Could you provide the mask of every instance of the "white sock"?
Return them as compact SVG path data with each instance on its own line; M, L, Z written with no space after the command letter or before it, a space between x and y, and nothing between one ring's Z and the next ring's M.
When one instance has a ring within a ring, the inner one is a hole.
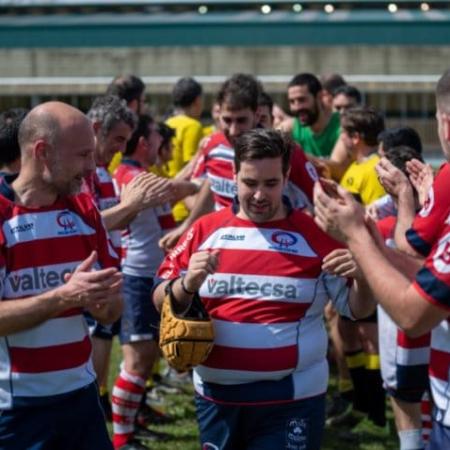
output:
M411 429L407 430L399 431L398 434L400 442L400 450L423 450L425 446L422 436L422 429Z

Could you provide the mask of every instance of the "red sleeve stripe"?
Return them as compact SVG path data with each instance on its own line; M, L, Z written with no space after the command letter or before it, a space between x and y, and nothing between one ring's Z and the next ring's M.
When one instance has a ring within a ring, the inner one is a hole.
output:
M397 334L397 343L400 347L408 349L412 349L426 347L430 347L431 333L426 333L426 334L416 338L411 338L406 335L403 331L399 330Z

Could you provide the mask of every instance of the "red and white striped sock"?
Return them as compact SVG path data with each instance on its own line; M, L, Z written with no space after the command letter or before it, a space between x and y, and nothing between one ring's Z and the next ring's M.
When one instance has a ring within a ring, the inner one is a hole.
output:
M432 427L432 420L431 416L432 412L432 402L428 393L429 392L425 392L422 398L421 405L422 430L422 434L424 443L427 444L428 442Z
M114 448L117 449L124 445L132 438L134 430L134 422L139 405L145 390L145 380L139 376L131 374L122 368L120 373L116 380L112 393L113 425L114 436L113 441Z

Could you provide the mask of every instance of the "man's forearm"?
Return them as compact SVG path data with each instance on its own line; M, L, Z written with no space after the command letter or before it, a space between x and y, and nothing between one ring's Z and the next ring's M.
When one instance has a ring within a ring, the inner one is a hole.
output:
M101 215L106 228L108 231L117 230L121 230L127 227L128 224L134 219L138 212L131 209L131 208L121 203L105 210L101 211Z
M395 230L395 242L398 249L407 254L413 256L420 256L410 245L406 238L406 232L411 226L416 215L414 197L411 188L411 190L399 196L398 203L398 212Z
M0 300L0 336L4 336L19 332L36 326L50 319L65 310L58 295L53 290L40 295L20 299Z
M402 326L403 321L408 313L408 305L403 294L407 291L411 284L410 279L412 274L416 272L420 264L411 260L404 255L397 252L389 251L385 254L378 247L371 237L367 229L365 228L359 231L355 235L348 243L349 248L366 279L367 283L375 298L398 325Z
M181 277L174 282L172 284L171 288L174 299L176 302L179 310L185 310L190 304L192 300L193 295L187 293L182 287L181 282ZM163 281L155 290L153 296L153 301L155 306L158 311L160 311L166 294L165 291L167 284L171 281Z
M373 294L365 278L359 279L354 279L354 283L350 292L349 303L350 308L353 315L355 319L362 319L367 317L374 313L376 306L376 302L374 298Z

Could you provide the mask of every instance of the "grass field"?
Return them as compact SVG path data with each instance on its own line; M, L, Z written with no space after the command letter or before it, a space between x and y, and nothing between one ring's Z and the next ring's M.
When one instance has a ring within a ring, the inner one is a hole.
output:
M150 444L151 450L199 450L198 434L193 401L193 389L187 389L180 394L166 396L167 404L167 413L174 419L172 424L150 427L155 430L167 433L171 436L169 441ZM399 448L391 411L388 408L389 431L381 430L374 426L360 427L357 437L349 437L348 428L341 426L326 429L322 450L393 450ZM116 376L120 361L120 348L115 344L111 363L110 386ZM334 390L334 378L332 374L330 384L330 391Z

